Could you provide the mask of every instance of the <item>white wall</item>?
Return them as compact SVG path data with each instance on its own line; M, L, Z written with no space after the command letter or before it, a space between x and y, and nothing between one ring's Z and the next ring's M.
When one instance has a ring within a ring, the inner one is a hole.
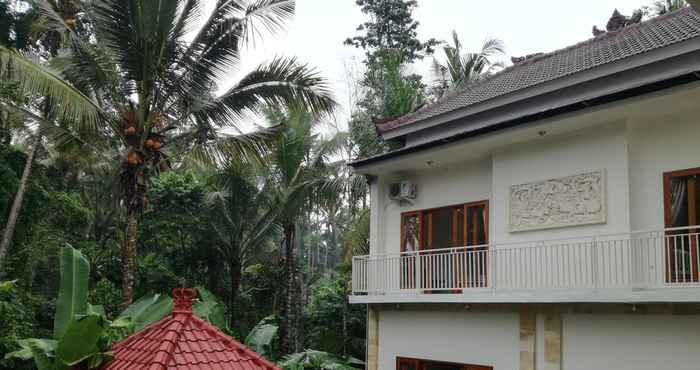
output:
M613 233L629 232L628 197L627 193L628 183L627 154L625 125L622 121L587 129L562 136L545 137L540 140L509 147L495 152L493 158L493 200L491 206L494 228L492 241L500 243L518 241L539 240ZM509 229L509 197L511 185L520 184L576 174L596 170L605 170L606 176L607 223L511 233Z
M490 366L498 370L519 369L519 316L514 313L497 314L492 313L403 311L381 311L379 318L379 369L383 370L396 369L396 357L406 357Z
M373 220L372 227L377 227L384 236L379 235L376 240L386 246L386 253L398 253L400 249L400 239L401 213L411 211L447 206L475 201L488 200L491 196L491 167L489 158L453 166L417 173L410 173L382 178L378 186L383 194L379 195L377 202L372 201L372 207L377 207L383 217L378 216L378 222ZM413 204L400 205L395 202L390 202L386 191L390 182L408 179L417 184L418 197Z
M372 253L395 253L399 251L400 216L402 212L443 206L488 199L490 209L490 242L502 243L584 236L664 228L662 174L668 171L700 167L700 106L689 101L685 93L697 100L700 89L617 105L614 109L601 109L592 113L569 116L524 128L516 132L504 131L472 139L457 150L453 148L443 153L434 149L436 162L443 167L430 169L421 159L413 163L419 169L406 172L389 171L379 176L372 193ZM577 226L511 233L509 229L509 187L513 185L602 169L606 172L607 221L603 224ZM414 204L401 206L388 200L388 183L408 178L418 184L418 198ZM531 133L533 129L546 129L547 135L540 137ZM499 137L512 137L513 143L507 144L497 141Z
M664 227L663 191L662 176L664 172L700 167L700 115L686 113L655 116L630 120L628 125L630 172L631 225L634 230L660 229Z
M696 370L700 368L700 316L612 315L564 315L562 343L563 349L562 370L614 369L619 370L658 370L662 369L685 370Z

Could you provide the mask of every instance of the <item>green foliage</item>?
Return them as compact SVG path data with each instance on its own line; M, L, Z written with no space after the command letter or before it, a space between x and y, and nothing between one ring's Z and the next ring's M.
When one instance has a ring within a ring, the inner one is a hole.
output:
M132 304L123 311L115 320L115 326L128 328L128 332L134 332L141 329L150 323L157 321L171 312L173 304L172 300L168 295L155 294L155 295L143 297Z
M112 322L106 319L102 306L92 306L87 301L87 288L89 277L90 266L83 254L69 245L62 249L60 259L60 280L56 312L54 320L54 339L31 339L15 340L20 348L4 356L5 360L16 359L33 360L37 368L57 370L80 364L87 364L89 368L97 367L110 356L105 352L110 344L147 325L161 319L172 311L173 301L169 296L157 295L142 298L128 307ZM225 330L223 306L206 288L198 287L200 299L194 303L193 312L200 317ZM14 282L3 282L0 286L0 294L11 292Z
M274 343L277 338L279 326L276 322L276 318L273 316L268 316L263 319L257 324L251 330L245 340L245 344L258 353L266 357L271 358L274 356L275 352L273 347Z
M480 51L476 52L464 52L462 48L462 44L456 31L452 31L453 44L443 46L444 60L442 63L435 58L433 62L433 71L437 78L434 85L434 92L437 97L441 97L449 91L462 89L465 86L490 74L496 68L502 67L502 63L494 61L493 58L504 53L504 46L502 41L498 39L492 38L485 40Z
M69 246L61 249L60 262L60 282L56 307L56 312L54 320L54 339L62 338L65 334L67 328L76 316L85 315L87 312L88 282L90 270L90 266L87 260L81 252Z
M315 282L311 289L308 305L305 310L305 322L308 328L306 341L309 346L313 345L315 349L333 353L362 357L365 349L365 330L364 323L366 315L365 307L357 305L350 305L347 298L351 293L349 274L332 272Z
M351 262L353 256L360 255L367 255L370 251L369 237L370 229L370 213L368 208L364 210L360 211L359 215L354 219L344 233L342 238L344 241L344 263L348 266Z
M419 23L412 18L412 12L417 6L417 0L356 0L362 11L370 16L370 20L359 26L357 30L365 34L346 39L345 43L366 50L366 70L360 84L364 89L358 103L358 110L352 114L349 126L354 155L360 159L384 153L397 148L395 144L385 143L378 136L374 127L375 122L393 119L414 111L426 102L425 84L421 81L421 76L406 72L406 66L432 52L439 43L434 38L422 43L417 37L417 28Z
M305 351L288 355L278 364L285 370L352 370L363 367L363 362L354 358L337 356L327 352L312 350L305 350Z
M72 366L81 363L100 351L98 344L103 335L106 325L105 318L99 315L93 314L87 315L76 315L71 321L66 328L63 335L58 342L55 352L56 357L60 359L67 365Z
M432 53L435 46L440 43L433 38L421 43L417 36L417 30L419 23L412 18L412 14L419 3L414 0L356 0L356 4L360 7L362 12L368 15L371 19L357 27L357 31L365 33L348 39L344 43L366 50L368 64L374 64L377 51L386 50L396 50L402 63L409 63L421 58L426 54Z
M383 51L378 57L377 61L368 67L365 83L369 88L367 95L362 103L372 117L376 119L393 119L413 111L425 102L425 85L421 82L420 77L406 74L404 70L405 63L395 51Z
M225 330L227 327L226 319L224 313L224 307L222 303L218 301L216 297L202 286L196 286L199 298L193 305L193 313L200 318L209 322L220 329Z
M19 360L5 359L5 354L22 349L18 340L31 335L33 331L33 327L35 320L32 307L26 301L28 300L19 292L17 281L0 281L0 368L5 369L25 369L24 364ZM28 349L24 356L30 356Z

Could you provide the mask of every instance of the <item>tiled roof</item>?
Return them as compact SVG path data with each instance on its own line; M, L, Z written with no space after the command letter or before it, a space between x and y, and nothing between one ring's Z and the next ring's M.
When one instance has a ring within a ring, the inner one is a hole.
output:
M409 114L392 121L377 123L377 130L382 133L400 127L437 117L443 114L488 101L488 100L536 86L544 83L647 52L700 36L700 16L688 6L681 10L615 31L610 32L569 47L529 59L521 63L509 67L491 76L467 86L463 89Z
M191 299L194 295L189 289L177 290L174 291L175 304L172 314L117 343L112 347L113 358L101 368L105 370L163 370L167 369L180 370L279 370L279 368L250 349L226 335L208 323L196 317L191 310ZM191 294L189 302L176 297L183 292Z

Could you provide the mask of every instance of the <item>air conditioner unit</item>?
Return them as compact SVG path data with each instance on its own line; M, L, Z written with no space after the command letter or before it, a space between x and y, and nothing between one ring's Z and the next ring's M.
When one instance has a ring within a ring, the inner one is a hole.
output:
M417 189L416 184L406 180L397 183L393 183L389 185L389 198L392 200L405 200L414 199L417 194Z

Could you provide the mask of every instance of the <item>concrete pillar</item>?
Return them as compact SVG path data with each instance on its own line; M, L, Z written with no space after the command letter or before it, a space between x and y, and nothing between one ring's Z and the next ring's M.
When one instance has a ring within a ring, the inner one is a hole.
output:
M371 305L368 305L367 312L367 337L366 370L378 370L379 339L379 311Z
M534 312L520 312L519 326L520 338L520 370L535 370L536 320L536 316Z
M560 313L548 313L545 315L544 328L544 370L561 370L562 352L562 342L561 338L562 334L562 317Z

